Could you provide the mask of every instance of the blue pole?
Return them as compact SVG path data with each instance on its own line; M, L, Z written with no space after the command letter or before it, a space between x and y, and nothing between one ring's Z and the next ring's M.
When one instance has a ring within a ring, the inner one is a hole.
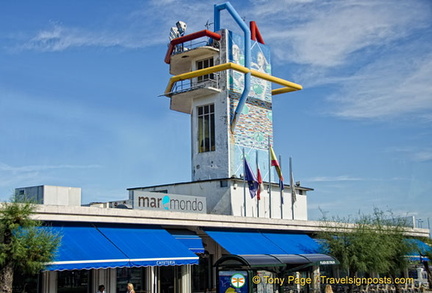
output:
M249 69L251 68L251 33L249 28L232 6L229 2L228 2L214 6L214 31L216 32L220 30L220 11L226 9L244 32L244 45L245 67ZM237 123L238 118L243 109L245 103L249 94L251 81L251 73L249 72L244 74L245 81L243 91L236 108L231 121L231 131L233 132Z

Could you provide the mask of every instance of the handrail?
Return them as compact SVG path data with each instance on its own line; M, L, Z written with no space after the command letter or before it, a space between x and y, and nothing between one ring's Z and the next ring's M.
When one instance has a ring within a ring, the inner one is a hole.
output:
M179 81L197 77L213 73L231 69L244 73L251 73L252 76L264 79L265 80L284 86L284 87L272 90L272 95L275 95L299 90L303 89L301 85L264 73L258 71L253 69L249 69L241 65L230 62L228 63L221 64L190 72L188 72L171 77L165 91L164 95L169 96L172 90L174 83Z
M173 52L175 46L185 42L193 40L201 37L205 37L206 36L216 40L220 40L221 39L221 35L211 31L207 30L203 30L197 32L180 37L176 38L172 40L171 41L168 48L164 61L168 64L170 63L171 56Z

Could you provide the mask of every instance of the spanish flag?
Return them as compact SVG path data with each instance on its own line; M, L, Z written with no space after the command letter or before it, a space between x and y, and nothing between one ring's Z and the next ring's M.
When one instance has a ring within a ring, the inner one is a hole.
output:
M274 151L272 147L270 145L270 150L269 148L271 161L271 166L274 166L279 177L279 179L282 187L283 185L283 177L281 168Z

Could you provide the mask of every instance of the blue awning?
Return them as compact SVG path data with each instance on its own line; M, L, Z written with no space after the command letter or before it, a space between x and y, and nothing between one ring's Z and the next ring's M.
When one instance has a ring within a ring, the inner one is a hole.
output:
M320 252L319 245L314 239L307 235L303 234L295 234L273 233L262 233L262 235L274 243L282 249L288 254L315 254Z
M229 253L238 255L261 254L314 254L319 253L319 246L317 242L307 235L301 234L271 233L256 231L226 230L206 230L206 233L224 248Z
M70 225L49 227L52 231L61 235L62 239L55 258L53 262L48 264L47 270L102 269L106 268L129 267L152 266L163 266L193 264L198 264L198 257L172 236L165 230L159 227L151 227L147 226L144 228L133 226L110 227L106 226L71 226Z
M248 231L226 230L205 230L206 233L214 240L218 243L228 252L232 254L240 255L249 254L285 254L286 252L281 248L264 236L262 233L254 231L252 232Z
M132 266L166 266L192 264L198 264L199 257L197 256L165 230L160 228L134 228L128 227L122 228L100 227L99 230L108 238L123 252L129 257Z
M303 234L273 233L259 231L237 230L216 230L210 229L204 231L230 254L217 261L222 265L227 259L228 263L233 259L237 259L241 263L246 264L252 267L263 266L278 266L282 264L293 268L306 267L312 265L331 265L340 263L336 259L328 255L321 254L319 250L320 246L316 241L307 235Z
M414 246L413 251L408 255L406 256L412 261L428 261L430 260L426 257L426 253L431 252L432 252L432 247L426 243L420 240L416 239L406 239L408 240L410 244Z
M175 239L179 241L184 245L191 251L197 254L200 253L204 253L205 251L201 237L200 237L193 232L188 230L167 230Z
M72 227L49 227L54 233L58 233L61 237L61 241L54 261L45 269L50 271L61 270L87 269L100 268L126 267L129 263L128 257L114 246L107 238L93 227Z

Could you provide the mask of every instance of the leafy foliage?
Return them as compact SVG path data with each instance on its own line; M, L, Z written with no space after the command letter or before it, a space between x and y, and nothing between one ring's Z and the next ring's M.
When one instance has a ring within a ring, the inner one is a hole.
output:
M51 232L49 228L41 227L41 222L32 218L36 207L34 204L29 201L21 202L22 199L14 198L10 203L0 203L0 272L1 292L11 292L14 272L20 272L34 274L43 269L46 263L52 260L60 241L60 236Z
M334 256L340 261L341 268L349 273L350 276L354 276L360 273L378 273L393 276L400 274L408 265L408 261L405 256L413 250L412 243L406 241L404 233L406 230L405 223L400 219L393 217L391 213L385 213L376 209L372 215L367 215L359 214L357 219L351 220L338 219L331 221L325 220L323 230L319 237L325 240L323 247L324 252Z
M19 230L15 235L15 239L19 239L16 243L16 245L14 257L15 267L24 273L30 273L28 274L36 273L44 267L44 263L51 261L54 253L59 243L59 237L51 232L49 229L42 227L32 227L25 230Z
M432 272L430 268L430 264L432 261L432 239L428 238L425 238L421 240L428 245L429 245L430 248L429 249L425 249L423 250L419 249L419 254L424 257L422 261L424 268L427 274L429 286L429 289L432 289Z

